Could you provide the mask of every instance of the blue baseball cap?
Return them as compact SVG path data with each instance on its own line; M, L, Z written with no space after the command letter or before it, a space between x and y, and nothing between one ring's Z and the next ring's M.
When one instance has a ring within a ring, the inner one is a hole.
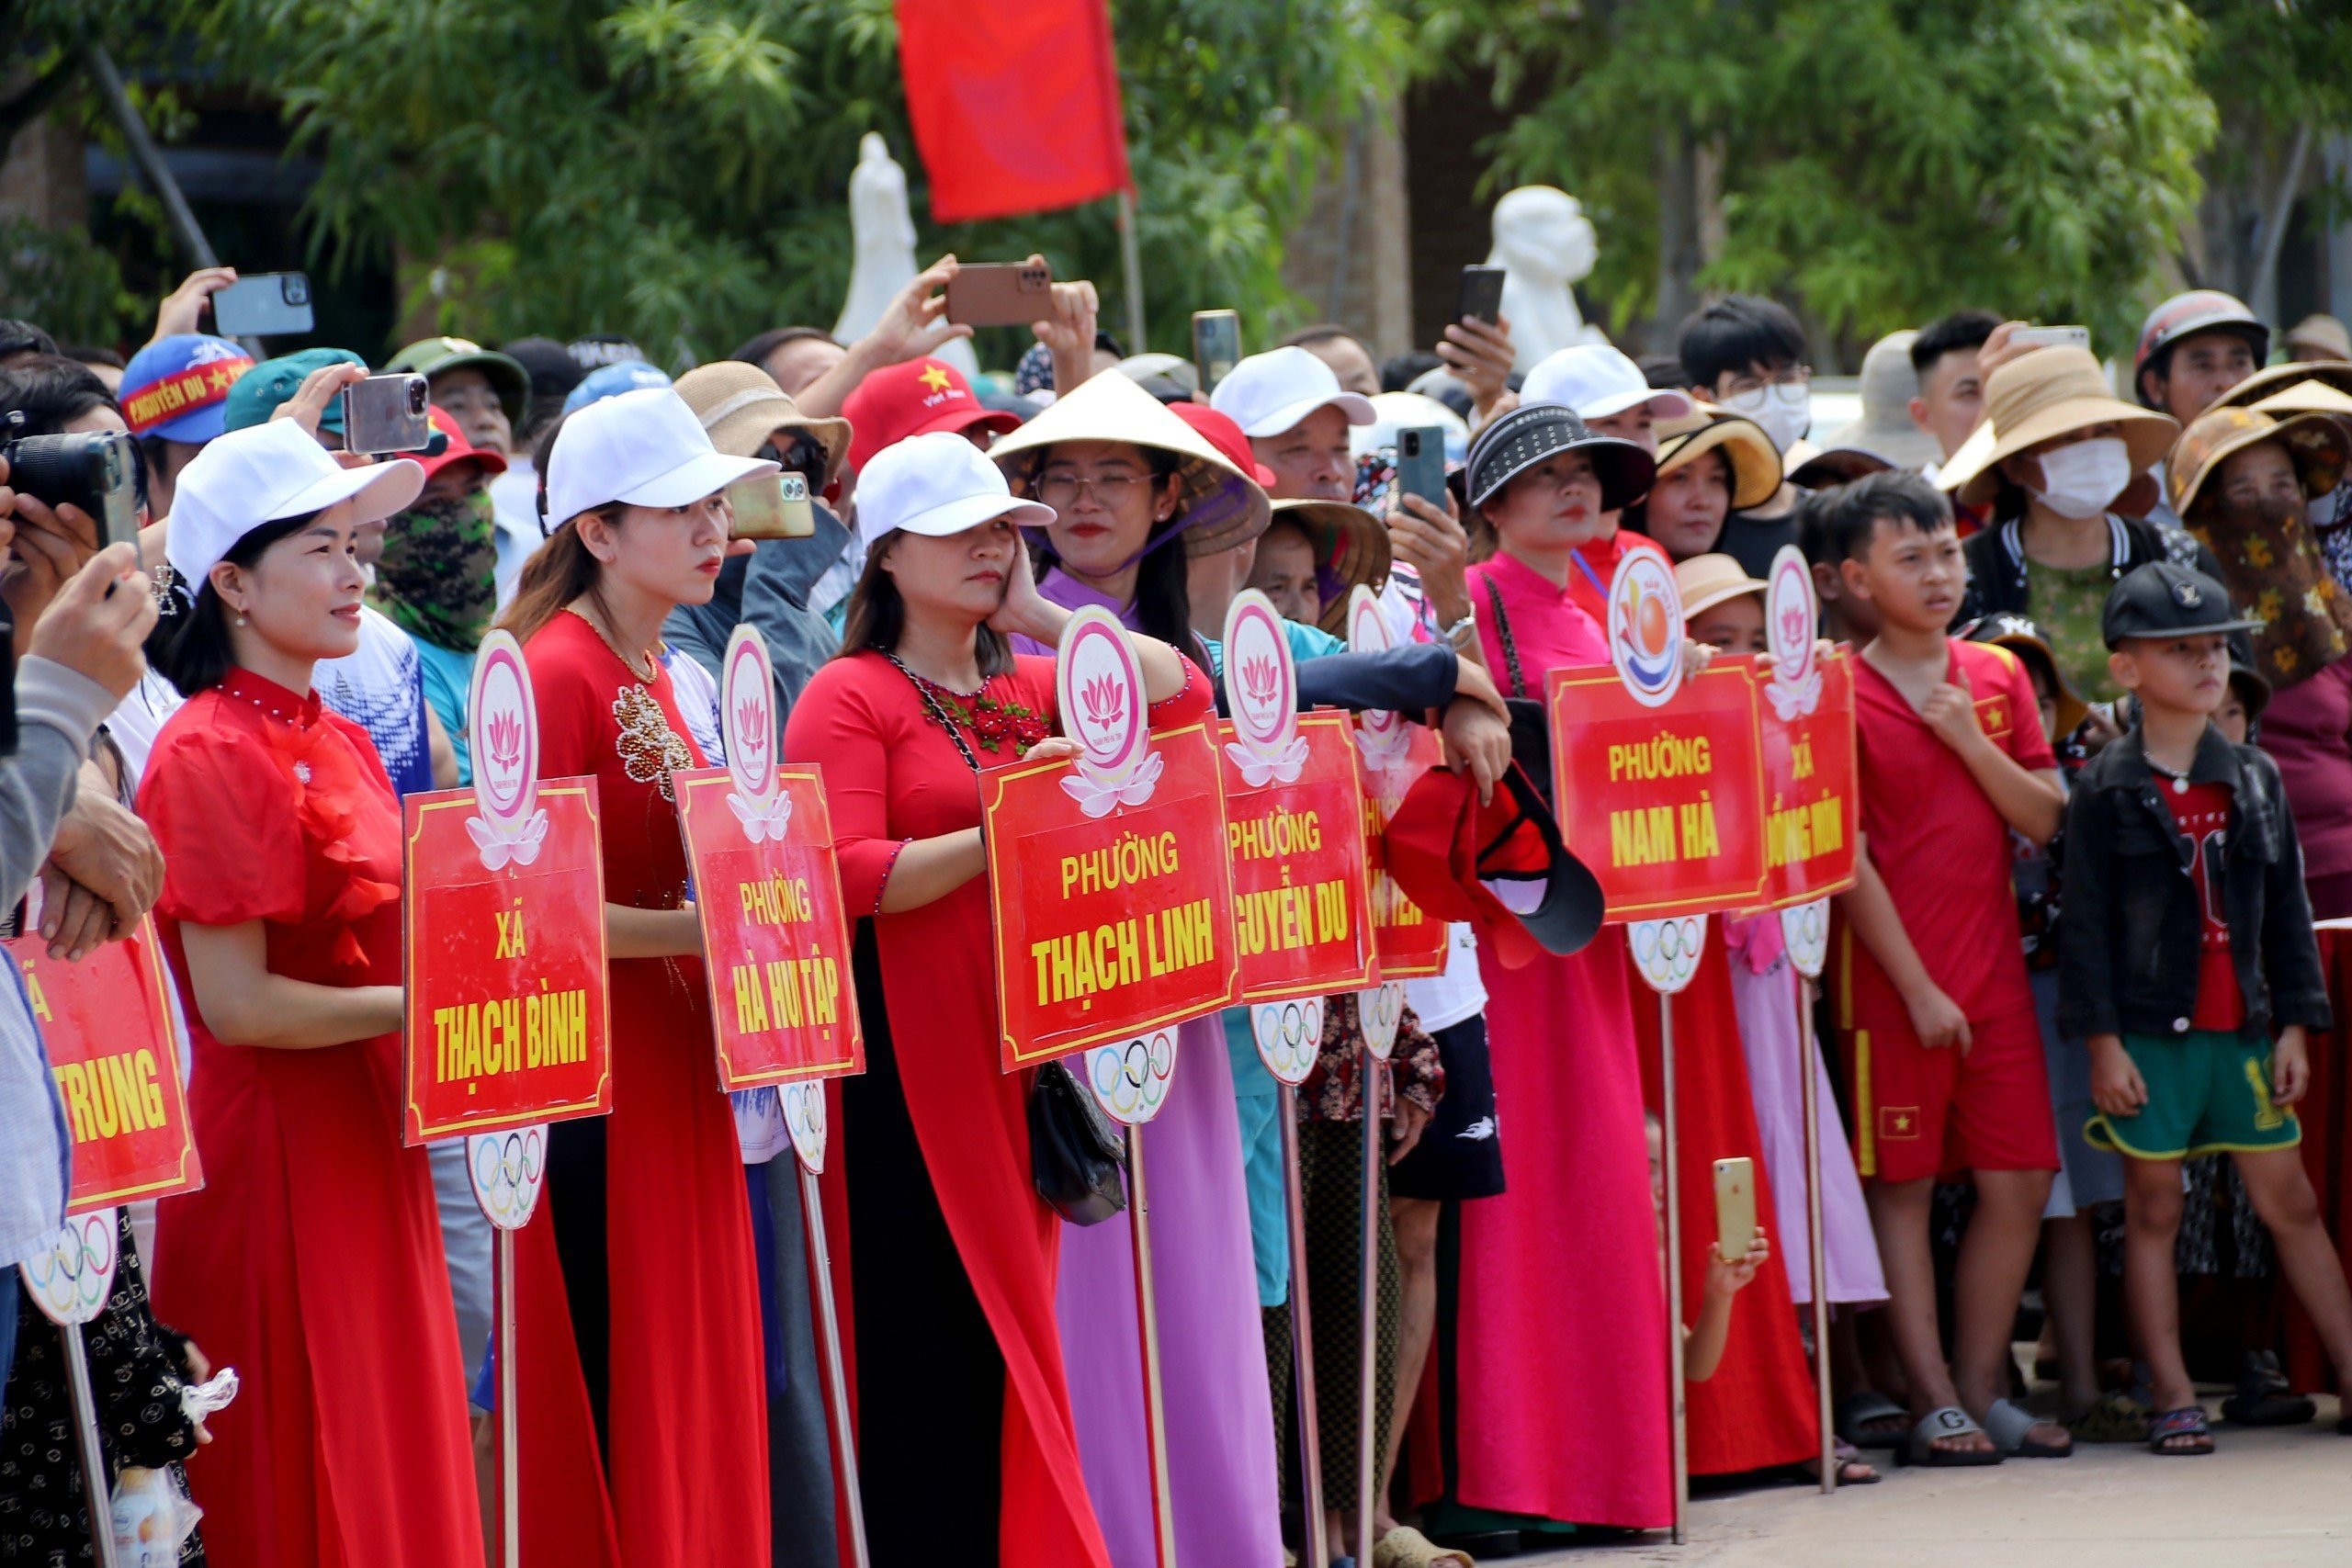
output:
M235 384L222 408L225 429L234 431L266 423L277 408L292 397L310 375L331 365L350 364L366 368L366 361L354 352L338 348L316 347L260 362ZM340 434L343 428L341 399L333 399L326 404L320 421L321 429Z
M597 401L627 392L650 388L669 388L673 378L653 366L638 360L605 366L589 373L565 397L561 411L568 416Z
M231 389L255 364L246 350L230 340L206 334L186 333L164 337L137 351L125 367L117 397L130 432L142 438L152 436L194 445L208 443L223 434L225 404Z

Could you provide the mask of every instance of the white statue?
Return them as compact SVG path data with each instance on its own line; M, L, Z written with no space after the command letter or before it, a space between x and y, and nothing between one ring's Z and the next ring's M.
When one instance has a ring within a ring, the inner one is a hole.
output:
M844 344L870 332L895 298L917 276L916 236L904 170L892 159L883 136L869 131L862 138L859 160L849 182L849 200L854 243L854 263L847 297L832 333ZM978 374L978 365L967 342L959 338L942 344L933 354L969 376Z
M1492 219L1493 248L1486 265L1507 268L1500 311L1510 321L1515 353L1514 368L1523 373L1552 353L1576 344L1609 343L1606 333L1583 320L1571 286L1590 274L1598 255L1595 231L1576 198L1551 186L1526 186L1507 192L1497 203Z

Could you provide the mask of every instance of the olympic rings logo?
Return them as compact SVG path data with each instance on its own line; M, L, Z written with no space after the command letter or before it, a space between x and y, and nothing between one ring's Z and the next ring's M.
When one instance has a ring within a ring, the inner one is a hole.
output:
M1404 990L1400 983L1389 982L1359 993L1359 1021L1367 1045L1376 1060L1387 1060L1392 1051L1400 1024L1404 1002Z
M29 1292L45 1315L60 1324L84 1324L96 1316L109 1294L116 1264L116 1211L110 1207L74 1217L51 1235L48 1248L23 1263L21 1270Z
M1629 928L1629 938L1634 960L1645 982L1655 990L1671 995L1684 989L1693 976L1704 949L1704 917L1696 915L1635 922Z
M473 1136L468 1139L469 1168L478 1202L495 1227L515 1230L527 1222L535 1209L545 1177L547 1128L542 1123L503 1133Z
M808 1170L822 1173L827 1139L827 1124L824 1088L822 1080L797 1080L781 1086L779 1103L798 1158Z
M1828 899L1823 898L1781 911L1783 934L1792 967L1807 978L1818 977L1826 963Z
M1276 1003L1261 1003L1251 1010L1252 1033L1264 1066L1280 1081L1294 1087L1306 1079L1319 1054L1323 1026L1323 998L1316 997Z
M1163 1104L1173 1068L1174 1039L1172 1032L1163 1029L1148 1036L1093 1048L1086 1055L1089 1084L1104 1111L1124 1124L1136 1124L1150 1121Z

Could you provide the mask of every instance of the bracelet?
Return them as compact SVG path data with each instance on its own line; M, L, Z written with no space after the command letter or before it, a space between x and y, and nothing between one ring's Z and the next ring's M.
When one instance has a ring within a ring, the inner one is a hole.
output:
M1458 651L1465 649L1475 642L1476 635L1476 606L1474 602L1466 608L1464 615L1442 629L1442 639Z

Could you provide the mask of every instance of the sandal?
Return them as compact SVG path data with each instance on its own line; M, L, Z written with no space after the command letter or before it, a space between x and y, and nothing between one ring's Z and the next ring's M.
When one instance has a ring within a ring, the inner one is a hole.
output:
M1474 1559L1464 1551L1439 1547L1413 1527L1398 1526L1376 1541L1372 1559L1374 1568L1476 1568Z
M1857 1449L1900 1449L1912 1422L1908 1412L1883 1394L1870 1389L1846 1394L1837 1402L1834 1426L1837 1436Z
M1998 1399L1989 1408L1984 1428L2005 1456L2024 1459L2064 1459L2073 1456L2072 1436L2064 1445L2057 1445L2030 1436L2036 1426L2058 1424L2044 1423L2008 1399Z
M2148 1437L2149 1413L2118 1391L2104 1393L2095 1404L2078 1416L2062 1423L2077 1443L2110 1444L2143 1442Z
M1840 1438L1836 1441L1833 1450L1838 1466L1837 1486L1876 1484L1883 1478L1874 1467L1863 1460L1853 1446ZM1817 1482L1821 1473L1818 1455L1792 1465L1792 1470L1807 1481Z
M2234 1425L2258 1427L2301 1425L2314 1420L2316 1404L2310 1397L2294 1394L2271 1352L2245 1352L2242 1371L2233 1394L2222 1402L2222 1416Z
M2149 1447L2152 1452L2163 1457L2190 1457L2212 1454L2214 1447L2210 1423L2202 1405L2192 1405L2156 1415L2150 1426ZM2170 1446L2185 1442L2186 1446Z
M2001 1463L2005 1456L1997 1445L1980 1450L1935 1447L1939 1441L1975 1435L1986 1436L1984 1429L1957 1405L1939 1406L1919 1419L1911 1430L1906 1443L1896 1450L1898 1464L1934 1468L1993 1466Z

